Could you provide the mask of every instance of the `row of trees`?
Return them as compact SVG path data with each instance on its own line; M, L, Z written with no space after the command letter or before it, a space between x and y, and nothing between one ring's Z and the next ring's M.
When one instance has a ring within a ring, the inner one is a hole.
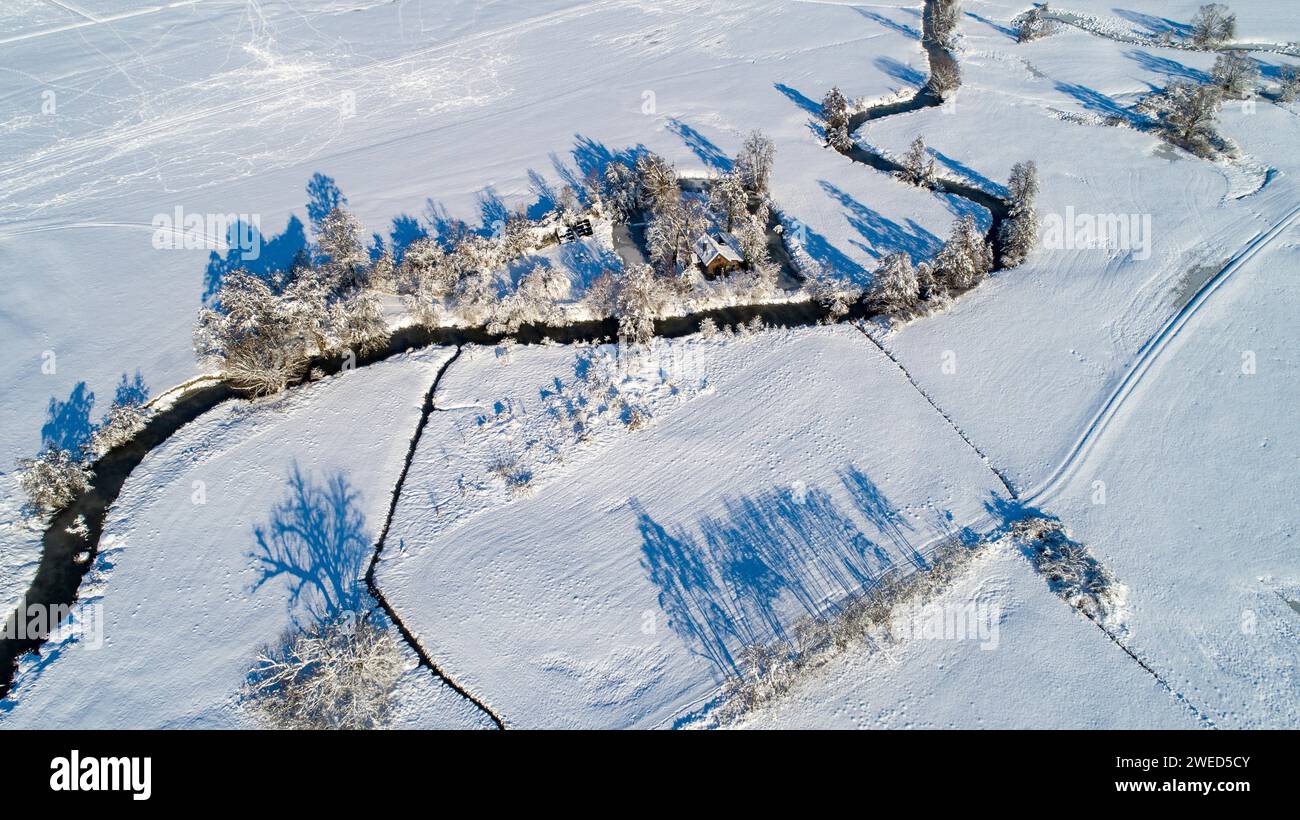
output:
M885 256L876 269L867 299L877 309L891 316L905 318L921 313L930 304L939 303L951 295L977 286L992 269L994 260L993 247L980 230L973 216L967 214L955 222L950 236L934 259L914 265L908 253L898 252ZM1035 201L1039 187L1035 163L1028 161L1013 166L1008 188L1011 205L1009 214L1000 226L998 236L1003 267L1020 265L1037 244L1038 222Z

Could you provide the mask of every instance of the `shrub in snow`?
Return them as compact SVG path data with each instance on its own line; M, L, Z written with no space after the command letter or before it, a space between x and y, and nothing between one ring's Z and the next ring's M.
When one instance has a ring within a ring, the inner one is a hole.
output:
M19 483L28 499L27 509L30 513L46 516L62 510L78 496L87 490L94 474L68 451L61 448L50 446L41 451L36 457L19 459L17 464L21 472Z
M1235 14L1231 13L1225 4L1213 3L1201 6L1192 21L1192 41L1199 46L1213 46L1232 39L1235 35L1236 29Z
M767 193L769 184L771 170L774 162L775 148L774 142L760 131L753 130L743 144L735 162L735 169L742 183L747 190L761 196Z
M955 223L952 234L935 259L936 276L948 290L965 290L978 284L992 268L992 248L980 231L972 215L966 214Z
M1039 227L1035 201L1039 188L1035 162L1029 161L1014 164L1008 184L1011 206L1008 218L1001 224L999 234L1003 266L1009 268L1021 264L1037 245Z
M786 693L804 671L820 667L833 656L865 640L892 639L891 630L896 611L905 605L919 606L946 589L961 576L974 557L989 548L987 543L968 544L955 537L942 541L922 568L907 574L891 573L838 605L825 615L802 617L787 629L782 639L748 644L737 652L731 675L724 684L722 702L712 716L720 723L727 724Z
M1247 55L1237 52L1219 53L1211 71L1212 80L1224 97L1240 99L1251 96L1259 76L1259 64Z
M935 168L934 159L927 150L922 137L918 135L911 144L909 150L902 160L902 169L897 173L898 177L904 181L917 186L926 186L933 181L935 174Z
M711 317L707 317L701 322L699 331L703 339L708 340L714 339L718 334L719 331L716 323Z
M919 301L919 285L916 272L908 254L904 252L896 252L883 258L874 273L872 285L868 293L868 299L878 310L892 317L907 317L916 311Z
M89 460L97 459L111 450L128 442L145 427L151 415L150 411L138 402L130 401L114 401L104 419L83 448L83 456Z
M1105 567L1082 545L1072 540L1060 522L1040 517L1016 522L1012 528L1012 536L1038 572L1045 576L1052 590L1088 617L1110 627L1118 619L1122 606L1124 590Z
M244 693L245 704L269 727L287 729L376 729L387 725L391 711L395 686L402 673L402 657L395 640L388 632L365 617L355 620L349 617L340 616L300 632L286 634L276 646L264 649L250 672Z

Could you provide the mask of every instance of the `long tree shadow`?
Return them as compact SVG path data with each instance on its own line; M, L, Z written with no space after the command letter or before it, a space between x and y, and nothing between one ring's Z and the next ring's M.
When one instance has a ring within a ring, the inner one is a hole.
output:
M860 248L874 258L879 259L891 252L905 251L915 262L927 258L937 252L943 243L941 239L908 217L905 225L894 221L858 201L853 197L825 180L820 180L819 185L826 193L847 210L847 218L851 226L866 240L866 244L858 243Z
M879 57L873 62L879 69L892 78L908 85L919 87L925 85L927 78L922 72L891 57Z
M75 384L66 401L61 401L56 397L51 397L48 404L46 419L41 429L42 446L57 447L79 455L83 445L89 441L95 430L95 426L90 417L95 401L95 394L89 391L86 381Z
M876 584L881 575L895 564L896 556L867 536L855 519L841 511L829 494L818 488L775 487L755 495L724 499L722 516L706 516L698 521L699 537L679 525L672 529L654 520L634 498L631 502L642 538L642 566L659 590L659 602L672 629L692 651L709 660L719 676L735 674L738 656L745 647L787 638L787 628L802 616L822 617L837 610L847 597Z
M916 28L899 23L881 14L855 5L853 9L862 16L890 30L910 38L920 40L921 32Z
M269 523L253 528L258 547L250 556L258 560L260 575L250 590L255 591L272 579L283 576L288 580L290 591L289 608L298 621L303 616L318 623L346 611L358 612L364 608L365 596L363 577L371 549L371 540L366 531L364 517L358 506L359 493L342 473L335 473L321 485L309 480L295 463L288 478L288 495L273 508Z
M1055 85L1056 90L1069 95L1082 105L1086 110L1107 117L1125 121L1136 126L1141 122L1134 113L1111 98L1095 90L1082 85L1058 81Z
M273 283L277 275L286 273L308 260L310 248L303 223L295 215L291 215L283 232L268 239L254 226L237 222L227 227L227 250L224 256L214 251L210 252L204 278L203 303L210 306L221 287L225 277L236 270L244 270Z
M733 162L720 148L695 128L675 118L669 120L668 127L673 133L680 137L690 150L708 167L713 170L724 173L731 170Z
M1116 15L1146 28L1153 35L1162 35L1167 33L1176 37L1189 37L1192 33L1192 25L1149 14L1120 8L1111 9Z
M1210 79L1210 75L1204 71L1188 66L1169 58L1159 56L1140 49L1132 49L1125 52L1125 56L1134 61L1145 70L1165 76L1172 79L1181 79L1199 83L1207 83Z

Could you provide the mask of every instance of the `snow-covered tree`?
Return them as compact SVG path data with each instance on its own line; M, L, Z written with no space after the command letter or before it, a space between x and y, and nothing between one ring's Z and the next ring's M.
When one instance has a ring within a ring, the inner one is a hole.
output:
M58 447L48 446L35 457L18 459L17 464L20 471L19 484L28 498L27 509L34 514L47 516L65 508L78 496L86 491L94 475L86 466L77 460L71 452Z
M382 347L387 331L387 326L377 294L369 289L354 289L330 301L323 325L327 342L324 348L328 350L348 349L360 353L369 353Z
M692 242L708 228L708 216L702 204L694 198L684 202L679 198L674 202L665 202L653 215L646 232L646 239L652 262L660 273L666 276L676 276L690 260Z
M902 168L898 173L898 177L904 181L917 186L925 186L933 181L935 173L934 159L927 150L922 137L918 135L911 144L909 150L902 160Z
M83 447L83 456L90 461L100 458L112 449L130 441L143 429L151 416L151 412L138 401L121 401L115 400L101 423L94 431L90 439Z
M616 311L619 322L619 335L633 344L648 344L654 337L654 320L666 301L662 286L649 265L634 265L626 270L619 282Z
M851 306L859 297L860 293L857 289L847 285L839 280L827 266L823 265L815 269L809 277L806 287L813 299L822 305L831 321L837 321L847 315Z
M1163 125L1170 140L1199 156L1212 156L1218 139L1214 127L1223 96L1217 86L1181 81L1172 83L1161 93L1149 97L1143 105L1155 115Z
M916 272L907 253L897 252L885 256L875 270L871 287L868 293L869 302L888 315L896 317L906 317L916 309L919 299L919 286Z
M638 187L641 193L642 202L656 212L662 209L667 208L680 201L681 195L678 177L674 167L659 155L647 152L637 159L637 169Z
M992 248L981 232L973 216L967 213L955 223L952 234L935 259L936 274L950 290L965 290L978 284L992 268Z
M1009 216L1000 227L999 235L1003 266L1009 268L1021 264L1037 244L1039 228L1035 202L1039 187L1035 162L1029 161L1014 164L1008 184L1008 190L1011 204Z
M266 395L281 390L302 373L306 364L305 335L320 333L315 324L323 319L323 301L309 304L307 299L283 299L273 291L266 281L242 269L225 276L213 307L200 309L194 338L196 354L202 361L218 366L233 385L254 395ZM296 292L319 292L311 279L294 282Z
M771 255L767 243L768 239L765 225L754 215L746 214L738 221L734 235L741 253L748 265L754 266L771 262Z
M923 40L935 43L945 48L953 48L961 13L961 0L932 0L925 4L922 22Z
M767 194L775 153L775 143L760 131L754 130L748 136L742 146L735 163L735 169L744 187L755 194L762 195Z
M406 250L395 274L398 292L418 323L429 326L436 325L440 317L440 304L450 293L456 282L457 274L445 250L433 239L423 237L414 241Z
M1246 98L1252 95L1259 76L1259 64L1248 56L1239 52L1225 52L1218 55L1211 71L1212 82L1218 87L1224 97L1238 99Z
M390 718L396 684L403 671L402 656L393 635L365 617L356 620L341 616L300 632L288 634L276 646L264 648L249 674L243 698L252 711L270 727L285 729L374 729L386 726Z
M710 208L721 216L728 231L733 231L738 220L748 216L748 194L740 174L735 171L724 174L713 182L709 191Z
M1278 101L1287 103L1292 102L1300 98L1300 66L1292 64L1282 65L1279 74L1279 84Z
M841 151L847 150L852 143L848 130L849 119L847 99L837 87L833 87L825 96L822 102L821 111L828 143L834 148Z
M563 297L569 286L568 278L557 269L537 264L525 273L514 290L503 299L487 329L494 333L515 333L523 324L548 322L557 317L557 300Z
M321 264L317 268L324 285L331 290L356 287L366 283L371 260L370 256L362 240L362 230L360 224L350 212L340 207L336 207L326 215L321 224L317 242L322 258Z
M1235 14L1231 13L1226 5L1218 3L1211 3L1200 7L1192 22L1192 40L1196 45L1205 47L1218 45L1235 37L1236 27Z
M601 181L602 198L611 211L611 217L619 221L626 221L636 209L640 194L639 190L638 175L624 163L617 161L612 161L605 166Z

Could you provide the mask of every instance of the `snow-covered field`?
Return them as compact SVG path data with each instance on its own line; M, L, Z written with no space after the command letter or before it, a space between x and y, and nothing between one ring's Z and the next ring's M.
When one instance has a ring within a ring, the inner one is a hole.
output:
M43 658L26 662L4 707L6 727L229 727L249 724L238 703L240 689L261 647L272 643L293 623L340 610L360 612L369 607L363 577L409 442L403 431L414 429L425 391L453 351L435 348L349 373L257 404L227 403L191 425L146 458L110 513L100 552L81 596L82 622L102 626L102 646L91 629L51 646ZM397 722L429 727L489 726L480 712L429 674L408 651Z
M1039 248L1023 266L998 273L943 312L874 335L896 363L851 326L662 341L648 358L601 346L467 347L447 370L401 494L376 581L442 671L514 726L675 726L708 711L743 644L779 635L801 614L825 609L946 530L987 532L1005 521L986 507L1007 496L995 468L1029 504L1059 518L1129 590L1125 645L1216 726L1298 727L1300 574L1294 477L1300 464L1296 274L1300 273L1300 107L1263 100L1225 103L1217 128L1240 149L1232 162L1198 159L1138 129L1114 125L1146 93L1180 79L1207 80L1215 54L1131 42L1185 29L1199 0L1051 3L1087 23L1020 45L1009 25L1027 2L966 0L956 55L964 80L953 104L870 121L855 137L895 157L923 134L940 173L1000 193L1014 162L1034 159L1040 176L1039 215L1133 215L1150 230L1129 250ZM906 185L823 147L814 127L821 96L833 85L866 102L908 94L926 81L920 2L633 0L315 2L16 0L0 11L0 341L10 353L0 365L0 607L7 613L34 577L41 531L22 516L14 463L49 441L79 444L123 385L157 394L201 372L190 345L195 313L215 283L209 251L155 249L153 221L180 213L254 216L264 237L260 266L282 265L311 238L313 175L332 179L367 230L397 243L461 220L476 229L515 207L540 215L562 185L626 150L650 148L693 176L724 170L749 130L762 129L777 145L771 196L814 260L861 285L885 253L932 256L969 202ZM254 651L290 624L296 605L282 576L257 587L256 526L273 526L297 463L311 495L341 474L358 524L354 546L368 563L431 381L453 349L431 349L298 388L281 400L223 403L148 455L110 511L101 554L80 599L103 607L106 646L93 652L67 645L26 664L0 714L0 726L227 726L245 721L233 702ZM1186 726L1189 713L1101 631L1054 596L1021 556L997 547L939 599L1001 601L1000 645L920 640L837 656L743 726ZM408 649L397 724L491 726L485 714L431 675ZM606 234L547 250L507 271L515 278L535 262L564 270L575 293L617 260ZM1300 18L1286 0L1235 0L1239 40L1283 44L1300 39ZM1297 57L1257 51L1266 87Z

